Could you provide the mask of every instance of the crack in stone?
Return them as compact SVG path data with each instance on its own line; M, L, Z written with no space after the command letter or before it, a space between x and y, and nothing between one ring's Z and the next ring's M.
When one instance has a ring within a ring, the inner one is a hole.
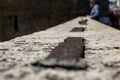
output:
M115 61L115 62L103 63L106 67L119 68L120 66L120 61Z

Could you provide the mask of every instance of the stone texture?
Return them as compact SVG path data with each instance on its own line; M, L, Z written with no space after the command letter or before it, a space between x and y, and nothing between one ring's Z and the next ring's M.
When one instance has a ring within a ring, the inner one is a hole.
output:
M36 62L32 63L32 66L37 67L51 68L54 68L52 69L57 68L61 68L71 70L86 70L88 66L86 61L82 59L76 60L77 59L64 60L50 59L44 59L46 60L42 60L34 61Z
M79 25L78 22L81 18L79 16L78 18L48 29L43 31L33 33L33 34L26 35L19 37L16 38L9 41L3 42L0 43L0 80L119 80L120 74L120 68L119 64L120 60L119 56L120 54L120 48L119 50L120 44L120 31L109 26L100 23L95 21L88 18L88 25ZM83 59L87 62L88 66L87 70L69 70L62 68L58 68L52 69L54 68L34 67L30 64L41 59L45 59L58 44L65 41L63 40L67 38L68 37L84 37L85 41L85 59ZM87 31L81 32L68 32L72 29L77 26L78 27L85 27Z

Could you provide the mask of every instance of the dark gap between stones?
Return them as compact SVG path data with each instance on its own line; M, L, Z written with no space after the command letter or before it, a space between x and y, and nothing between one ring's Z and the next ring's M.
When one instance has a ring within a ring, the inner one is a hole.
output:
M69 69L86 69L87 67L87 65L84 59L82 58L85 58L84 49L85 49L84 42L84 38L78 37L68 37L68 38L64 40L64 42L59 44L51 53L45 60L40 60L31 64L34 66L40 66L53 68L57 67Z
M85 28L83 27L77 27L73 28L70 32L84 32L85 30Z

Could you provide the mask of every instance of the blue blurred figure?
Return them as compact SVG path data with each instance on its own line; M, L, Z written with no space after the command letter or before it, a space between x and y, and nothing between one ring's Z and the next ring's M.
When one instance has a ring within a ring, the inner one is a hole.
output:
M95 0L90 0L90 8L91 6L90 16L92 19L99 20L100 16L100 8L98 4L96 4Z

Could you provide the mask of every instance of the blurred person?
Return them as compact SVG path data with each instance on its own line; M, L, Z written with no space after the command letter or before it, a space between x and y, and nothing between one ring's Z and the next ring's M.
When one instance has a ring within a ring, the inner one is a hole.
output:
M90 16L92 19L99 20L100 16L100 8L98 4L97 5L95 0L90 0L90 5L91 11L90 12Z
M109 16L111 23L112 26L114 27L118 26L119 22L118 13L119 13L119 9L117 5L109 5Z

